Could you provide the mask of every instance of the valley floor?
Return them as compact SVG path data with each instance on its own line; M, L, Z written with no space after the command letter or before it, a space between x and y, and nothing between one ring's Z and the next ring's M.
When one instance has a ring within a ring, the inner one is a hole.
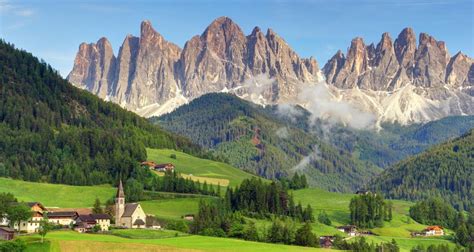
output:
M227 238L220 238L190 235L174 231L136 230L115 230L110 234L81 234L70 231L54 231L47 235L45 244L38 243L40 237L36 235L20 237L29 242L28 251L186 251L320 251L315 249L292 246L254 242ZM0 192L11 192L21 201L39 201L47 207L77 208L92 207L96 197L103 202L114 196L115 188L109 185L95 186L75 186L28 182L4 178L0 178ZM401 251L408 251L416 245L445 244L456 245L451 241L452 231L447 230L448 235L442 238L412 238L409 233L423 230L426 226L418 223L409 217L408 210L412 202L394 200L393 204L394 208L392 222L384 222L384 227L371 229L374 235L367 237L368 241L377 243L395 240L400 247ZM313 232L319 236L325 235L344 234L336 229L337 226L349 224L349 203L354 194L335 193L313 188L292 191L296 203L301 202L303 206L310 204L316 218L322 211L326 212L332 222L330 226L316 222L312 224ZM234 168L230 169L217 162L195 158L172 150L148 150L150 159L159 162L173 162L179 172L184 172L197 176L228 179L231 186L238 184L244 179L253 176ZM165 198L140 202L146 213L155 215L158 219L166 221L173 220L181 220L184 215L198 213L198 201L202 199L212 200L212 197L206 196L166 193L162 193ZM260 235L271 226L271 220L249 219L255 222ZM174 152L178 158L172 160L168 157Z
M79 251L83 252L92 251L289 251L324 251L323 249L311 248L254 242L235 239L210 237L192 235L180 236L171 238L153 239L135 239L125 238L113 235L97 234L81 234L71 231L55 231L47 235L47 242L41 245L39 235L26 236L21 238L28 242L28 252L37 251L65 251L72 252ZM141 232L141 230L135 230L131 232Z

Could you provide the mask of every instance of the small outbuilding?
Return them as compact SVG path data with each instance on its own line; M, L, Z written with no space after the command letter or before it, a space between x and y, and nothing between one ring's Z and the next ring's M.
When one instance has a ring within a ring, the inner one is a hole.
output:
M152 215L147 215L146 218L145 223L146 221L146 228L151 229L161 229L161 225L157 219Z
M0 227L0 240L10 240L14 239L15 233L14 229L7 227Z
M335 237L333 236L321 236L320 239L320 247L323 248L332 248L334 240L335 240Z

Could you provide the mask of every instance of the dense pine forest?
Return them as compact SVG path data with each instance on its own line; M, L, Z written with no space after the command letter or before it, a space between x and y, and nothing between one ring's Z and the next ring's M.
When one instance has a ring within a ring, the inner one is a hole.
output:
M77 89L67 82L50 66L24 51L15 49L13 45L0 40L0 175L24 180L81 185L92 184L115 183L120 175L124 178L136 176L133 172L138 167L138 162L146 159L145 147L175 148L196 155L201 155L201 149L184 138L165 131L132 113L124 110L117 105L103 101L88 92Z
M423 153L405 160L384 171L380 176L376 178L369 184L372 189L381 191L387 196L391 198L398 198L412 200L425 199L431 197L440 197L449 202L457 209L469 209L474 207L474 139L474 130L472 130L464 136L458 138L436 146Z
M338 150L325 142L315 135L303 130L303 125L299 128L292 122L276 112L274 107L264 108L229 94L220 93L218 94L206 94L179 108L172 113L152 120L167 129L190 138L195 143L213 150L214 155L235 166L267 178L277 178L290 176L295 172L305 173L310 185L328 189L334 191L352 191L358 189L369 177L380 172L378 168L365 162L360 162L349 153L342 150ZM307 161L298 166L302 160Z
M470 129L474 128L474 116L451 116L438 120L429 122L425 124L415 124L404 126L394 123L384 123L381 125L382 129L378 131L370 130L356 130L345 127L332 127L329 140L336 147L354 154L358 156L361 160L369 162L382 168L386 168L412 155L418 154L432 146L460 136L466 134Z
M350 206L349 204L351 224L356 225L359 227L366 228L382 227L384 221L391 221L392 217L392 206L391 202L386 202L383 197L379 194L368 193L364 195L359 195L351 199Z

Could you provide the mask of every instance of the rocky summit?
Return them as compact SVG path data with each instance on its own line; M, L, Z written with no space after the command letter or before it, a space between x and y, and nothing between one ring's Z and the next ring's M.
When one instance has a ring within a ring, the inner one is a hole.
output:
M374 44L366 45L361 37L353 39L346 55L339 51L326 63L322 70L335 95L341 99L357 106L361 109L375 113L381 121L397 121L403 124L415 122L425 122L451 115L457 115L474 114L474 60L460 52L451 58L444 42L440 41L425 33L420 33L418 47L416 43L416 36L412 28L405 28L393 42L390 34L384 33L379 43L375 47Z
M141 23L140 37L128 35L120 48L118 56L114 55L110 42L105 37L92 44L81 44L68 80L76 86L86 89L104 99L112 101L145 117L161 115L204 94L214 92L230 92L258 104L269 104L290 103L305 105L299 98L301 92L324 80L334 99L348 103L360 110L373 113L380 121L396 121L403 124L431 121L450 115L474 114L474 60L460 52L451 57L444 42L440 41L425 33L419 34L418 45L415 32L410 28L405 28L394 41L389 33L384 33L379 43L366 45L362 37L354 38L346 54L339 50L320 70L315 58L303 59L277 34L271 28L264 32L257 26L249 35L245 35L241 28L228 17L220 17L212 22L201 35L196 35L186 42L183 49L167 40L153 28L149 20Z
M140 37L128 35L121 46L118 57L114 56L110 43L104 37L94 44L81 44L75 60L73 69L67 79L76 86L86 89L104 99L115 102L128 109L148 117L165 113L205 93L226 91L233 92L242 97L265 103L289 102L295 99L299 85L315 82L322 79L317 63L313 58L307 59L300 58L280 36L270 29L264 34L257 26L248 37L243 32L240 27L227 17L220 17L212 22L201 35L192 37L185 45L183 49L172 43L165 40L162 35L155 31L149 21L142 22Z

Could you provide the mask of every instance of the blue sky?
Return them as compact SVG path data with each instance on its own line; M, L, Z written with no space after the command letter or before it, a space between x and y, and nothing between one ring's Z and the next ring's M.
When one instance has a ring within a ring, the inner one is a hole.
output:
M71 70L76 51L81 42L94 42L103 36L109 38L116 53L127 34L139 35L140 21L147 19L151 21L155 29L167 39L183 47L186 40L197 34L201 34L210 22L219 16L230 16L248 35L255 25L265 30L270 27L286 40L298 54L305 57L314 56L322 67L331 56L339 49L346 51L352 38L360 35L367 43L379 41L382 33L387 31L395 38L404 27L413 27L416 33L427 32L439 40L446 41L449 50L452 55L461 50L472 58L474 54L474 0L365 0L361 1L325 0L277 0L203 1L193 0L155 1L148 0L90 1L67 1L32 0L26 1L0 0L0 37L44 59L65 76Z

